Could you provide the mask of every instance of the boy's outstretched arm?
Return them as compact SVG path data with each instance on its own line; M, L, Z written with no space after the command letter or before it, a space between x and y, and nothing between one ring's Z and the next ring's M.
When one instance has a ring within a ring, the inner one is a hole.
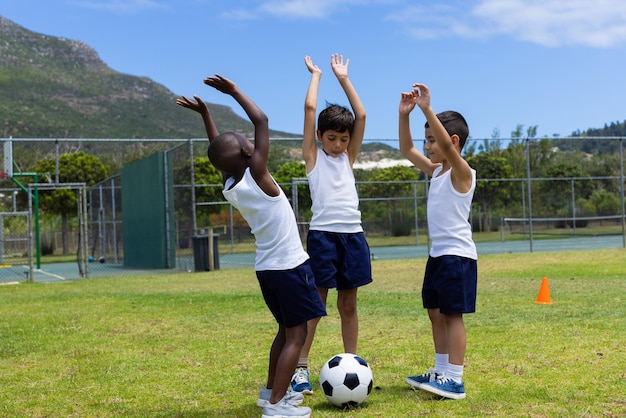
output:
M195 101L188 98L184 96L176 100L176 104L181 106L195 111L199 113L202 117L209 141L209 142L219 135L219 133L213 121L208 108L205 102L198 96L194 95Z
M362 144L364 136L366 117L366 111L359 97L348 76L349 59L346 59L345 64L342 55L336 54L331 55L331 65L332 69L348 99L355 118L349 145L347 150L351 167L354 164Z
M458 192L465 193L470 190L472 181L472 171L470 166L461 155L456 146L459 140L457 135L450 136L430 105L430 92L426 85L419 83L413 83L414 88L413 92L416 96L416 102L422 111L432 131L438 146L451 166L451 179L454 186Z
M422 153L414 147L413 140L410 129L410 114L414 108L416 103L416 97L414 92L403 92L401 98L399 109L399 140L400 150L403 155L421 171L431 177L434 170L439 164L434 164Z
M313 64L310 56L305 56L305 63L311 75L310 81L305 99L304 112L303 143L302 141L302 155L305 162L307 173L311 172L315 166L317 154L316 133L316 118L318 94L319 85L322 73L318 66Z
M229 95L235 99L247 114L254 126L254 151L251 157L250 164L250 168L252 176L265 193L271 196L277 196L279 193L279 188L272 178L268 170L267 166L269 155L269 130L268 119L266 115L247 95L242 92L234 82L218 74L205 78L204 83L224 93Z

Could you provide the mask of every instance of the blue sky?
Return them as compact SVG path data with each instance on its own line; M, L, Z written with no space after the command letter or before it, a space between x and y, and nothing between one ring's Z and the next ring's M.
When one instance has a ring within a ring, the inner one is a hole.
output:
M228 105L243 116L237 104L230 98L201 84L204 77L217 72L233 80L268 114L273 129L300 134L302 127L303 103L309 79L303 56L310 55L322 71L318 111L328 102L348 104L330 68L330 55L337 52L350 59L349 74L368 112L366 139L397 139L397 110L401 91L409 91L413 82L422 82L430 86L434 111L458 110L468 119L471 138L489 138L497 128L502 138L508 138L517 125L537 126L539 136L568 135L574 130L601 127L606 123L626 120L626 1L620 0L328 0L13 0L0 3L0 15L34 32L83 41L96 50L104 62L118 72L151 78L178 95L200 94L206 101ZM423 117L417 108L412 118L414 138L423 138Z

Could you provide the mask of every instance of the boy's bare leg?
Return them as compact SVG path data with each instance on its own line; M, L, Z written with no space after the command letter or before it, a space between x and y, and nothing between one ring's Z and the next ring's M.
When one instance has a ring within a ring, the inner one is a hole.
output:
M428 313L431 323L432 333L435 351L438 354L448 354L448 338L447 325L445 315L440 313L439 309L428 309Z
M357 299L357 288L353 289L338 291L338 296L337 305L341 320L341 327L344 350L347 353L357 354L358 334L358 322Z
M308 358L313 342L316 330L321 318L318 317L308 321L307 324L307 334L305 342L300 355L301 358ZM317 288L323 303L325 307L326 305L327 297L328 293L328 289L322 288Z
M449 363L460 366L464 365L464 360L466 348L466 332L462 314L456 314L452 315L444 315L447 329L447 341L449 357Z
M303 347L300 356L302 358L308 358L309 354L314 338L316 330L321 318L315 318L307 322L307 336Z
M272 389L274 386L275 375L278 362L278 360L285 344L286 339L286 335L285 328L279 324L279 330L275 337L271 346L269 360L268 370L268 374L266 386L268 389Z
M288 388L293 371L297 364L307 333L307 324L304 323L295 327L285 328L281 326L272 346L270 353L270 370L268 374L268 388L272 387L272 394L270 398L270 403L275 404L283 398Z

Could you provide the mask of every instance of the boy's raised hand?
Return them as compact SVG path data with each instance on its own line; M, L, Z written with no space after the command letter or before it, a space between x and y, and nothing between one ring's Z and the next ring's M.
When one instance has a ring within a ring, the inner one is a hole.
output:
M401 92L401 98L399 108L399 113L403 115L407 115L415 108L417 95L416 96L415 90L411 92Z
M425 84L417 83L413 83L413 92L416 97L416 103L420 109L424 110L430 107L430 93L428 88Z
M331 66L334 73L337 78L343 78L341 77L348 78L348 73L349 59L346 60L344 65L344 60L343 55L335 54L331 54Z
M311 57L307 55L306 57L305 55L305 63L310 73L315 74L313 73L317 73L321 74L322 72L320 68L316 65L313 64Z
M237 91L237 85L230 80L218 74L213 75L215 76L209 76L205 78L204 83L214 88L223 93L231 95Z
M181 98L176 99L176 104L183 107L190 109L202 114L205 113L209 113L208 108L204 101L198 96L194 95L195 101L186 97L187 96L181 96Z

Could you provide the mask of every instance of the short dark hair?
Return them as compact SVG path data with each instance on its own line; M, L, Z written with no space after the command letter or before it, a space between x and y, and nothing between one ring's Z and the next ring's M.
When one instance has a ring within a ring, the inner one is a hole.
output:
M354 124L354 117L351 111L347 107L334 104L329 104L325 109L321 111L318 117L318 129L322 135L325 131L332 130L341 133L348 131L351 135Z
M451 136L456 134L459 138L459 144L461 150L463 148L469 135L469 130L468 125L464 117L459 113L455 111L444 111L436 115L443 125L449 135ZM429 128L428 122L425 123L425 128Z

